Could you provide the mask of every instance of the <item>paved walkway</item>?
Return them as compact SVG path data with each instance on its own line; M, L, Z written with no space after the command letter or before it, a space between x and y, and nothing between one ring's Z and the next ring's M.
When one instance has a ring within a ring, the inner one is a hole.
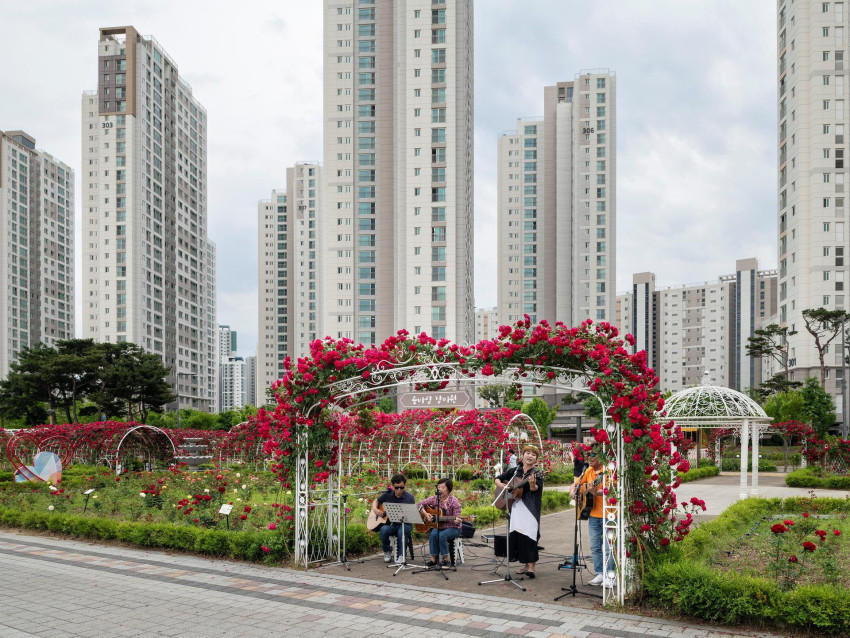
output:
M351 578L325 571L308 573L269 567L43 537L0 531L0 561L4 586L0 599L0 635L4 638L114 637L153 636L210 637L214 636L245 637L280 635L308 638L331 636L364 638L500 636L513 635L535 638L638 638L646 636L674 636L678 638L768 636L773 634L739 633L604 611L436 589L436 580L403 584Z

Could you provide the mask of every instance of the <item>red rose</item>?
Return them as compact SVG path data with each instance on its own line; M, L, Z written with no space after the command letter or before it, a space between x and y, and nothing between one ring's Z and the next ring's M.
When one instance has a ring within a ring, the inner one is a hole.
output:
M816 549L816 545L809 541L807 541L803 543L803 547L805 551L814 552Z
M793 563L797 563L798 561L798 559L796 555L793 555L788 558L789 562Z
M780 534L785 532L788 531L786 527L783 524L777 523L771 527L771 531L775 534Z
M835 536L839 536L841 535L841 531L837 529L835 529L834 528L833 533Z

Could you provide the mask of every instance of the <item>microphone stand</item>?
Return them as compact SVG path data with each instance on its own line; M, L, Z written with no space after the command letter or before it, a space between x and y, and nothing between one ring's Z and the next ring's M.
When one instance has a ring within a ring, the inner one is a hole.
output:
M503 578L479 582L478 585L482 585L501 582L506 582L518 587L523 593L527 589L516 581L525 579L521 576L517 579L512 578L510 565L511 559L510 527L511 513L511 507L512 503L507 503L507 492L512 482L520 473L522 469L523 465L517 465L514 475L506 484L493 502L492 507L500 498L505 497L507 519L505 541L506 539L506 572ZM498 566L494 572L498 574Z
M557 601L569 595L574 597L578 594L602 599L602 595L595 594L590 592L583 592L578 590L576 584L576 575L578 570L586 567L585 563L579 561L578 550L579 527L580 513L580 499L576 498L575 503L574 540L574 545L570 568L573 572L572 583L569 587L562 587L561 590L566 592L553 599ZM581 478L576 491L577 498L579 493L579 487L582 485ZM581 473L583 478L587 468Z

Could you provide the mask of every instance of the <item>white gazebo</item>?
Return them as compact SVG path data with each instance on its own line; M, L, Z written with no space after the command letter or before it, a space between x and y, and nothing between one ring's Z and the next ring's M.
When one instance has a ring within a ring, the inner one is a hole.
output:
M665 403L664 413L659 413L657 419L662 422L672 420L680 427L690 427L714 429L719 428L731 428L740 439L741 444L740 499L758 495L758 450L760 433L768 428L771 421L759 404L744 394L729 388L709 384L707 373L702 385L682 390L672 395ZM752 483L748 490L748 440L752 440ZM718 462L722 464L722 459L718 458Z

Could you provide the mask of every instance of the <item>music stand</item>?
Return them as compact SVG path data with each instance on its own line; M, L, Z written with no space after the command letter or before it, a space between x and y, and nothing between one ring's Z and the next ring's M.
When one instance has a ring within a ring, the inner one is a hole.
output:
M524 578L514 579L511 574L510 562L511 560L510 525L511 515L509 505L506 509L507 519L505 541L506 539L506 559L505 563L506 569L506 573L502 578L479 582L478 585L482 585L501 582L507 582L517 587L522 591L526 591L526 588L519 584L517 580L524 580ZM496 497L491 506L495 506L496 502L503 497L517 474L521 473L522 467L520 464L514 474L514 477L506 483L502 490ZM498 567L497 567L494 573L498 573ZM494 552L495 550L495 540L494 542Z
M385 502L383 505L389 521L392 523L400 523L402 532L401 547L396 547L396 560L401 551L402 560L393 575L397 575L401 571L407 569L414 569L420 566L412 565L408 565L406 557L407 546L406 543L406 524L413 524L413 521L422 522L421 513L414 503L393 503ZM396 566L394 565L387 565L388 569Z

